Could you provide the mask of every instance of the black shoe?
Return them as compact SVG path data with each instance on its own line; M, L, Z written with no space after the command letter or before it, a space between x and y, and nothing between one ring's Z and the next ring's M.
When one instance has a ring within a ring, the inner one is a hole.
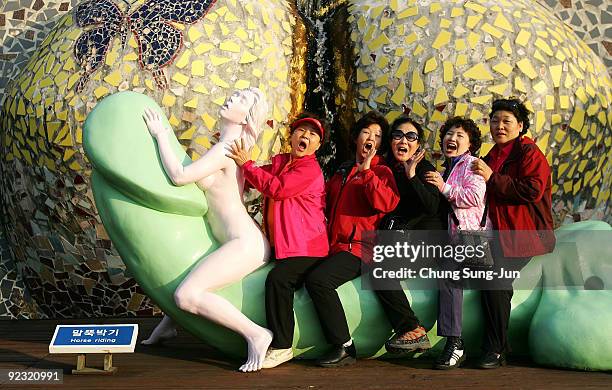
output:
M316 364L322 367L338 367L353 364L356 362L356 350L353 342L350 346L346 347L339 345L335 345L328 353L318 360L317 360Z
M505 357L503 353L498 355L492 352L486 352L481 359L478 364L478 368L489 369L498 368L506 365L506 361Z
M415 329L409 332L401 334L397 334L385 343L385 347L388 352L393 353L402 353L414 351L421 352L432 347L428 337L426 333L419 337L415 339L409 339L405 338L406 335L420 328L422 331L426 330L420 326Z
M443 352L439 355L434 364L435 369L443 370L447 370L459 367L462 365L466 358L464 351L464 347L463 340L459 337L448 337L444 348Z

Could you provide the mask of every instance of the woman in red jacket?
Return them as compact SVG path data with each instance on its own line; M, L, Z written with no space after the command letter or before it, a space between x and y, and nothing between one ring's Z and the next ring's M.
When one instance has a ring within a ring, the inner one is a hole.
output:
M304 114L292 123L290 140L291 152L274 156L268 166L256 167L241 143L232 146L232 153L228 155L241 167L247 182L263 194L264 199L263 225L274 254L275 266L267 276L265 293L266 315L268 327L273 333L273 339L263 362L262 368L272 368L293 358L292 347L294 328L293 300L295 291L303 284L305 274L327 256L329 250L325 217L325 188L323 174L315 156L325 135L325 130L322 121L312 114Z
M551 205L551 169L544 155L535 143L524 135L529 127L529 110L517 99L501 99L493 102L490 118L490 129L495 145L483 160L477 160L472 163L473 171L484 178L487 183L487 199L489 203L489 216L494 228L499 235L499 244L494 246L495 268L519 270L525 266L531 257L551 252L554 248L555 242ZM480 291L485 321L485 331L483 345L484 354L479 364L480 368L495 368L505 364L505 353L510 351L507 340L507 329L510 315L513 279L500 279L488 290Z
M357 122L352 131L355 149L355 160L344 163L326 185L328 226L330 241L330 256L307 275L306 286L317 312L326 340L334 347L317 362L322 367L334 367L354 363L356 359L356 351L350 335L345 314L335 288L361 275L362 265L362 252L371 250L363 240L362 232L376 230L382 218L389 212L395 209L399 201L399 194L392 172L384 163L377 151L387 144L388 123L382 115L376 112L369 112ZM404 292L400 289L375 291L391 323L398 334L402 335L418 328L418 321L411 309Z

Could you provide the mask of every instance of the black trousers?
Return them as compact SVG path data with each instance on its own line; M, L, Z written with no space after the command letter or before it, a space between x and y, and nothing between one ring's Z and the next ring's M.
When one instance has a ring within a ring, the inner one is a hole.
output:
M348 252L339 252L324 260L307 275L305 284L317 312L323 331L328 343L335 345L340 345L348 342L351 338L344 310L336 290L341 285L360 276L362 264L360 258ZM375 291L392 326L397 333L403 333L415 329L419 324L418 320L411 308L406 296L398 283L397 290L379 290Z
M481 302L484 319L484 331L482 349L486 352L502 353L511 352L511 349L507 339L507 334L511 308L511 300L513 296L512 279L508 278L501 283L497 281L492 284L494 288L490 289L483 289L481 292ZM506 270L514 270L519 271L526 266L531 258L507 258L503 256L502 251L498 244L493 246L494 260L494 269L498 271L503 267Z
M305 275L320 262L323 258L305 257L294 257L275 261L275 266L267 275L265 289L265 304L267 323L268 328L273 332L273 340L271 344L272 348L282 349L291 348L293 340L294 326L294 314L293 310L294 296L294 292L303 285Z

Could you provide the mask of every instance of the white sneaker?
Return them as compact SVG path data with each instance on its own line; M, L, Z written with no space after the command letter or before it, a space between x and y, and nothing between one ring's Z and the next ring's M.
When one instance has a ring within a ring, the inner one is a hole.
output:
M293 353L292 348L282 349L277 349L269 348L266 353L265 358L261 367L265 369L269 368L273 368L292 359L293 357Z

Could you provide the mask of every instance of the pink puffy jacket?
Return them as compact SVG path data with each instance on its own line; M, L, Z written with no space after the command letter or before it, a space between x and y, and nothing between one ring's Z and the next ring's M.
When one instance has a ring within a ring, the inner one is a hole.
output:
M456 162L447 180L442 193L448 200L459 222L459 227L463 230L483 230L480 226L484 210L485 205L486 183L483 177L476 174L471 170L471 165L477 158L467 153ZM450 214L449 216L449 232L452 238L457 228L456 224ZM486 230L492 230L492 225L487 215L485 227Z
M245 180L264 195L264 226L266 222L268 199L273 199L273 230L275 254L277 259L302 256L315 257L327 257L329 250L325 214L325 191L324 178L320 167L314 155L305 156L294 160L287 165L291 155L287 153L274 156L271 160L271 164L261 167L255 166L252 160L243 165Z

